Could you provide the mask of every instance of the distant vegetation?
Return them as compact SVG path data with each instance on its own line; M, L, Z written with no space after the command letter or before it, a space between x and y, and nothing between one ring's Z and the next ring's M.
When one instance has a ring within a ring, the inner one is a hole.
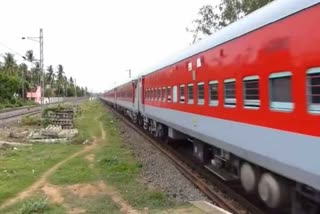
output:
M220 0L217 5L216 1L211 1L216 3L215 5L205 5L199 9L198 16L197 18L193 20L191 26L186 28L187 32L192 33L193 39L192 43L194 43L209 35L213 34L217 31L238 20L258 9L273 1L274 0Z
M36 60L32 50L28 50L24 56L25 62L18 64L14 55L10 53L2 54L3 60L0 61L0 108L11 107L15 107L30 104L32 103L25 101L27 92L33 90L38 85L40 85L42 75L39 60ZM49 66L44 70L45 96L47 97L62 96L73 97L77 92L77 96L83 96L87 94L87 88L76 86L73 77L66 77L63 65L59 64L57 67Z

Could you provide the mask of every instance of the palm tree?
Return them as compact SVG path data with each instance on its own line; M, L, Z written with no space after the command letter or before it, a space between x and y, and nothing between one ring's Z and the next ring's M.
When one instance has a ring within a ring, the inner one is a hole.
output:
M47 82L50 83L51 88L55 79L55 75L52 65L51 65L47 67L47 72L48 70L47 77Z
M63 87L64 75L65 74L63 68L64 67L60 64L59 63L57 73L56 77L57 75L57 80L58 94L61 95L61 88Z
M21 95L23 96L20 96L24 99L25 98L25 94L26 84L27 83L26 78L28 75L28 67L25 63L21 63L19 66L19 76L21 76Z
M30 84L33 85L34 81L33 83L33 77L32 72L33 62L35 61L35 57L33 51L34 50L28 50L25 55L25 59L29 62L30 62L31 78Z
M72 85L74 84L73 78L71 76L69 79L69 84Z
M3 67L5 74L10 75L11 75L11 76L15 74L17 70L17 66L16 62L14 58L14 55L10 53L6 53L3 57L4 59L4 63Z
M41 79L40 80L41 76L40 62L39 64L39 62L35 62L35 67L31 69L33 83L37 83L39 86L41 82L40 83Z

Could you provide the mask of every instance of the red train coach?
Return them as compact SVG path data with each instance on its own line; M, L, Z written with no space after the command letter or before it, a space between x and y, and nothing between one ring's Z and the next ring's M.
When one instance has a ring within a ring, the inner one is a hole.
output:
M320 48L316 45L320 44L320 29L316 20L320 20L320 9L319 0L278 0L227 27L179 54L150 69L139 77L138 83L132 90L139 101L133 100L132 106L145 129L150 131L157 137L169 137L175 139L188 139L193 142L195 156L203 161L207 168L225 179L234 178L239 179L247 193L258 194L264 203L273 209L291 206L292 213L320 213L320 137Z

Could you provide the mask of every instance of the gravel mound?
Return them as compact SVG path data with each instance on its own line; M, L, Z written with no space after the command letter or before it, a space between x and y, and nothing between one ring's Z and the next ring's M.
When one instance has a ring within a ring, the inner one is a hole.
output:
M129 127L124 124L123 122L119 121L118 124L123 138L126 144L133 153L138 161L142 164L142 171L141 176L144 183L153 188L161 189L164 192L172 199L176 200L178 202L183 202L199 200L207 200L207 198L186 178L179 172L171 162L154 147L141 136Z

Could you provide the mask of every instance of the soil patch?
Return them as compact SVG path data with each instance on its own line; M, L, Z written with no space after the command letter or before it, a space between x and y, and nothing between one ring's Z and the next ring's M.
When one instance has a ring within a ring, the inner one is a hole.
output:
M61 193L60 189L61 188L50 184L47 184L45 185L41 188L43 192L47 195L50 200L54 203L60 204L63 203L64 199Z
M73 194L81 198L87 197L90 196L95 196L101 194L105 194L106 190L106 185L101 181L95 184L77 184L68 186L65 188Z

